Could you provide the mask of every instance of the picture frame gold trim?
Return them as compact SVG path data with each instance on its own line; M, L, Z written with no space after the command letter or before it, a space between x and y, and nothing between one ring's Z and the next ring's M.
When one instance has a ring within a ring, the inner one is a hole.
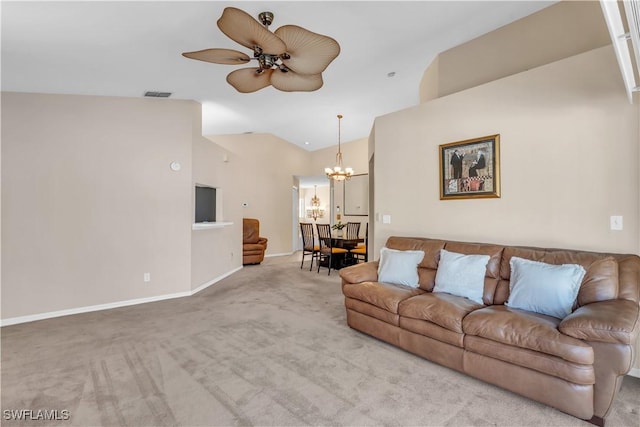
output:
M440 200L468 199L481 198L500 198L500 133L471 139L443 144L439 145L440 195Z

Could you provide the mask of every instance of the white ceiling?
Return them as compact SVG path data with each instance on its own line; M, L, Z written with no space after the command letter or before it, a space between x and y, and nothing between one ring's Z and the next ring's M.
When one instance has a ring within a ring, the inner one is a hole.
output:
M548 6L555 2L531 1L321 1L162 2L12 2L2 1L2 39L1 76L2 90L9 91L140 97L148 90L173 92L171 99L193 99L203 103L203 134L271 133L310 151L337 144L337 114L342 113L342 142L369 136L375 117L419 103L419 86L424 70L438 53ZM224 36L215 24L225 6L236 6L255 16L266 9L276 14L271 31L285 24L295 24L336 39L341 44L341 53L323 74L324 86L317 91L306 93L284 93L269 87L251 94L239 94L225 80L226 74L240 67L194 61L181 56L182 52L217 47L249 51ZM386 76L395 71L395 78Z

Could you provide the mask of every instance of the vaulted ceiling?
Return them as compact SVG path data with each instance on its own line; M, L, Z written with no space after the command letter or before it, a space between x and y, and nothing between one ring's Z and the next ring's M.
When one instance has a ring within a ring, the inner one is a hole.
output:
M424 70L438 53L535 12L555 2L537 1L279 1L119 2L10 2L2 1L2 91L10 91L133 97L142 97L147 90L172 92L171 99L192 99L203 103L203 134L271 133L310 151L337 144L337 114L342 113L342 142L368 136L375 117L415 105L419 102L419 86ZM215 47L249 51L228 38L215 25L226 6L239 7L254 16L267 9L276 15L271 30L286 24L294 24L337 39L342 52L323 74L324 86L315 92L281 92L271 87L249 94L239 93L225 81L226 75L240 66L214 64L183 58L181 52Z

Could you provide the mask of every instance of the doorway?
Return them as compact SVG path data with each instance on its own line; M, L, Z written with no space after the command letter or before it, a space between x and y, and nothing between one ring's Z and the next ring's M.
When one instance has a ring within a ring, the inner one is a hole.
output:
M302 238L299 225L300 222L323 223L330 223L332 209L330 189L330 182L326 175L320 175L316 176L296 176L298 183L298 193L296 197L292 202L296 213L293 217L294 237L293 251L302 250ZM318 198L318 205L314 206L312 203L314 196Z

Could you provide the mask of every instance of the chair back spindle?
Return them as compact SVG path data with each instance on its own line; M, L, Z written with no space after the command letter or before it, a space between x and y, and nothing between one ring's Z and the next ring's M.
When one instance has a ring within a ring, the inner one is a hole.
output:
M360 222L347 222L346 229L346 238L349 239L357 239L359 236L359 231L361 224Z

